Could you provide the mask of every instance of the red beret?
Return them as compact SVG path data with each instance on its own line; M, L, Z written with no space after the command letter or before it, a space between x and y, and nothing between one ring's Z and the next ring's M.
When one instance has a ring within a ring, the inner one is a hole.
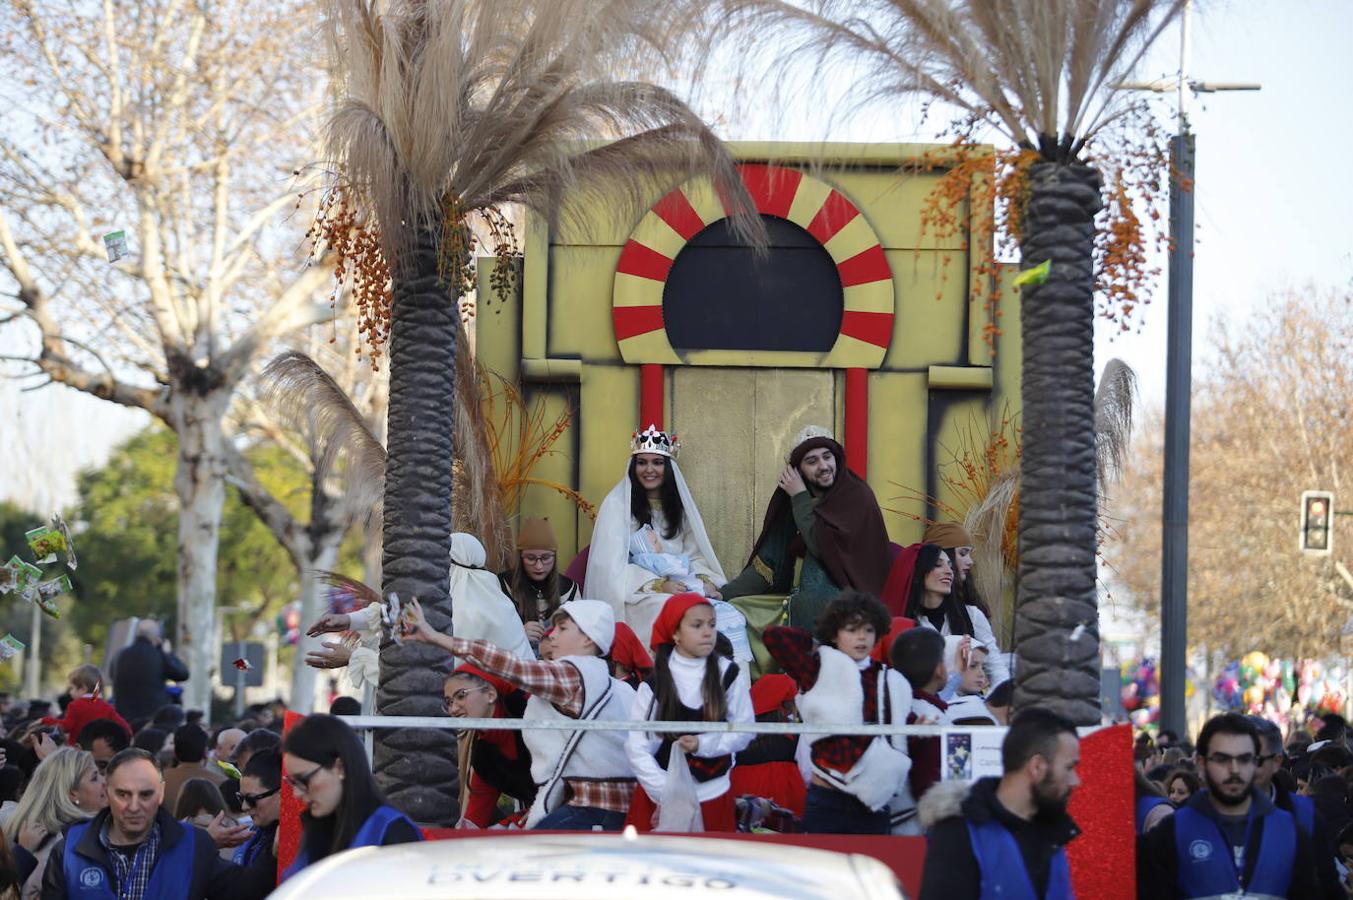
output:
M783 704L794 699L798 691L796 682L789 675L779 674L769 674L761 677L749 688L755 716L761 715L779 708Z
M906 617L894 617L889 633L878 641L871 653L872 658L891 666L890 657L891 647L900 634L915 627L917 621Z
M653 626L650 639L650 647L655 649L665 644L673 644L673 636L677 630L685 613L696 605L712 605L709 600L700 594L691 592L673 594L665 603Z
M448 677L453 677L457 675L466 675L476 677L485 681L493 687L500 698L505 698L516 689L514 685L500 677L489 673L468 663L456 667Z

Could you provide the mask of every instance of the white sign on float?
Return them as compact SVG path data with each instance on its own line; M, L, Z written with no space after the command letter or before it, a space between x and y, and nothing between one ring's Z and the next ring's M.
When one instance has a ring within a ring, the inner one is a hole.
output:
M941 736L943 755L941 774L943 780L969 781L990 776L998 777L1002 775L1001 748L1007 729L993 726L988 728L967 728L960 730L946 730Z

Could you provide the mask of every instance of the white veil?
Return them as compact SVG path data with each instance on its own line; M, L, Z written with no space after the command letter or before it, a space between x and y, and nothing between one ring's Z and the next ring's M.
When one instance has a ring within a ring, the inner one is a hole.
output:
M486 560L486 550L477 538L467 533L454 533L451 540L449 593L452 604L452 631L459 638L489 640L518 658L535 659L514 603L503 591L497 575L483 568Z
M631 584L628 544L632 532L631 501L631 481L627 471L602 502L595 525L589 551L583 592L587 597L604 601L613 607L618 621L626 621L626 602L636 589ZM699 510L675 459L668 456L667 470L673 475L683 507L685 528L689 528L700 552L712 571L713 580L720 587L727 580L710 542Z

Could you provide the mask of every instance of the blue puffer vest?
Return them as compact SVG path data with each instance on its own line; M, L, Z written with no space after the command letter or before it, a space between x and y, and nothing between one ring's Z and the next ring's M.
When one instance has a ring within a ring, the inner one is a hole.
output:
M1008 900L1073 900L1074 896L1065 848L1060 848L1052 858L1047 889L1042 898L1037 895L1017 843L1008 829L997 821L988 821L978 824L968 821L967 826L973 851L981 873L981 897Z
M419 830L412 820L397 810L387 804L377 808L367 819L358 831L347 849L369 846L382 846L388 827L396 821L406 821L415 831ZM310 861L303 847L293 862L284 872L283 880L289 878L297 872L309 865Z
M1297 827L1292 815L1257 797L1252 803L1247 821L1243 867L1238 872L1230 846L1214 819L1191 802L1174 813L1175 840L1178 863L1178 885L1182 896L1190 898L1208 898L1243 892L1247 898L1282 898L1287 896L1297 847Z

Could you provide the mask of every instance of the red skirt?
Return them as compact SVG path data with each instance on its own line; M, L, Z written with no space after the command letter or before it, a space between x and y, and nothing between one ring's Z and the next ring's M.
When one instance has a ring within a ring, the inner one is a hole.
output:
M730 774L731 784L730 794L733 798L751 795L768 799L777 805L791 811L800 819L804 815L807 787L797 763L789 761L734 766Z
M735 832L737 828L734 796L731 790L700 804L702 818L705 832ZM625 824L632 825L640 832L649 832L653 830L654 814L657 808L642 786L636 786L635 792L631 800Z

